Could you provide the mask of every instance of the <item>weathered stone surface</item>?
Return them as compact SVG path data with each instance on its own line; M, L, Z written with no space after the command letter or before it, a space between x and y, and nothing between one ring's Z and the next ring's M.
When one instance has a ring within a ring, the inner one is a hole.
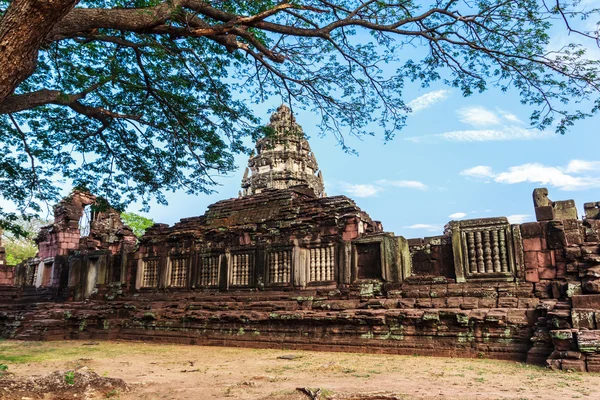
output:
M297 123L289 107L281 105L271 117L271 121L267 127L272 129L272 134L257 141L256 148L256 155L251 157L242 182L243 195L246 196L260 193L267 189L287 189L293 186L305 185L314 192L317 197L325 197L323 179L315 158L301 128Z
M536 221L567 220L565 219L577 220L578 216L574 200L558 201L551 201L548 196L548 190L545 188L538 188L533 190L533 199L536 217Z
M573 323L573 328L578 329L595 329L595 320L594 315L595 313L593 309L576 309L574 308L571 312L571 316Z
M577 338L577 343L579 351L583 353L595 353L600 352L600 331L596 330L583 330L578 333Z
M287 109L280 109L271 124L275 134L259 142L258 153L249 162L253 174L244 176L244 196L214 203L203 216L187 218L172 226L156 223L141 240L138 249L132 249L129 229L123 226L114 210L98 210L90 224L90 233L81 237L79 224L86 207L94 204L93 195L75 194L57 206L57 222L43 230L38 239L44 259L36 259L15 268L15 285L0 285L0 336L27 340L80 339L119 339L236 346L455 356L478 356L522 360L559 369L600 371L600 346L600 288L600 220L589 218L583 221L572 219L575 209L573 201L551 202L545 189L533 193L538 222L515 225L502 218L451 221L441 236L406 240L387 232L345 196L325 197L314 157L303 136L292 135L300 129Z
M600 202L589 202L584 204L584 208L585 218L593 220L594 219L600 219Z

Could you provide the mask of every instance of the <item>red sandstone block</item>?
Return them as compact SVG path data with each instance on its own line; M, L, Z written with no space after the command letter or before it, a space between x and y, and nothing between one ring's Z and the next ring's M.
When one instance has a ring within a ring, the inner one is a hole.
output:
M481 310L475 309L477 310L472 310L469 314L469 318L478 321L484 321L488 311L486 310ZM476 332L476 336L481 334L481 332Z
M538 273L539 279L555 279L557 274L556 268L552 267L548 267L550 268L539 268Z
M447 285L447 296L452 297L462 297L464 292L463 284L452 283Z
M600 372L600 355L592 354L594 355L587 355L586 357L587 371L596 373Z
M358 237L358 233L357 231L353 231L351 232L344 232L342 233L342 237L344 241L349 241Z
M433 307L431 299L427 298L418 298L416 301L415 307L420 308L431 308Z
M556 277L558 278L562 278L566 277L567 271L565 262L557 262L556 265Z
M537 253L538 261L538 266L541 268L549 268L556 264L553 261L554 257L553 256L554 252L552 251L543 251Z
M353 223L347 223L345 227L345 231L357 231L358 229L357 224Z
M460 308L463 309L476 309L478 308L479 300L478 302L479 299L475 297L464 297L462 303L460 304Z
M541 251L542 249L542 239L540 238L525 238L527 239L523 239L523 250L526 251Z
M527 326L525 325L533 325L533 321L529 319L528 314L526 309L520 309L512 308L508 310L507 317L507 322L511 324Z
M533 222L529 223L521 224L520 227L521 233L523 238L525 238L542 237L543 231L542 233L542 228L540 224L536 222Z
M401 308L413 308L415 305L416 299L414 298L402 298L398 300L398 306Z
M496 308L497 306L497 299L495 298L480 298L478 303L478 307L481 308Z
M533 269L529 269L528 267L525 272L525 277L526 281L531 282L535 282L535 283L539 282L540 279L538 270L537 268Z
M498 298L498 307L503 308L516 308L518 305L518 299L514 297L502 297Z
M585 361L581 360L576 360L564 359L562 360L561 361L561 369L567 371L586 372L586 366Z
M447 303L446 300L446 298L432 298L431 300L433 309L434 308L445 308Z
M535 213L537 222L538 221L550 221L554 219L554 208L551 206L542 206L540 207L535 207Z
M573 308L581 308L600 309L600 294L592 294L588 295L576 295L572 296L572 302Z
M525 252L524 254L524 258L525 268L528 269L537 269L539 266L538 252L535 252L531 251L529 252Z
M583 240L581 233L578 231L566 231L565 234L567 244L580 244L584 241Z
M463 302L464 298L462 297L449 297L445 300L447 300L447 306L450 308L459 308L460 306Z

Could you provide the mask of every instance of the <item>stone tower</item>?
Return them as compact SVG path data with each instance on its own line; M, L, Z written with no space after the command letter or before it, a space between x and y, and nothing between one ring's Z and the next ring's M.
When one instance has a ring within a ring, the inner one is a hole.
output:
M281 105L271 117L268 126L274 130L274 134L258 140L256 144L256 154L250 157L242 182L243 196L261 193L265 189L286 189L292 186L305 185L312 189L317 197L326 197L322 175L318 168L317 162L304 135L302 128L296 122L291 110L285 105Z

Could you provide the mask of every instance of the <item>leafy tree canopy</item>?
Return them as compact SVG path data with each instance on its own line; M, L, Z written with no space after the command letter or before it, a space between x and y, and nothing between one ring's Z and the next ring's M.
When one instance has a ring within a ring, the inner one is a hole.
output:
M142 216L138 214L130 212L123 212L120 216L124 224L130 227L138 238L142 236L148 228L154 224L153 220Z
M38 247L34 240L39 231L42 226L48 225L50 221L39 219L31 219L27 220L23 219L19 219L14 222L20 229L20 235L13 234L12 232L6 232L2 233L2 244L5 248L6 256L6 261L8 265L17 265L22 261L35 256L38 250Z
M39 211L39 202L57 200L57 177L102 196L118 209L135 200L165 202L164 191L183 189L190 194L211 192L215 176L232 171L234 154L247 151L243 139L264 134L251 106L272 97L318 114L322 130L336 135L343 147L345 134L370 134L369 123L376 121L387 139L404 126L409 109L402 96L405 83L414 81L426 86L437 81L458 89L466 96L494 87L518 90L523 103L535 107L530 123L541 129L554 125L561 134L577 120L599 111L600 61L586 59L584 48L575 44L549 51L550 31L559 27L596 45L598 30L579 31L575 28L580 20L597 21L600 12L579 1L501 0L374 1L370 0L219 1L195 0L56 0L42 2L0 0L0 54L20 62L6 63L0 72L0 142L4 150L0 155L0 193L26 213ZM0 210L0 224L8 227L17 215Z

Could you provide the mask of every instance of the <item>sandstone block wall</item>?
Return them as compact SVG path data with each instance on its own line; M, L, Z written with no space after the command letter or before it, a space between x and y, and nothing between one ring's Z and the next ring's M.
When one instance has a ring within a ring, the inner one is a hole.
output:
M562 369L600 372L600 252L598 203L586 203L584 220L570 218L578 213L571 202L552 202L543 190L534 192L534 208L549 207L536 213L539 221L513 226L504 217L450 222L443 236L407 240L382 231L381 227L346 197L318 198L300 188L265 193L216 203L204 216L185 219L175 226L155 225L140 242L139 250L115 252L108 246L65 256L59 283L35 287L26 273L16 272L19 285L0 288L0 335L21 339L116 338L240 346L294 348L515 359Z

